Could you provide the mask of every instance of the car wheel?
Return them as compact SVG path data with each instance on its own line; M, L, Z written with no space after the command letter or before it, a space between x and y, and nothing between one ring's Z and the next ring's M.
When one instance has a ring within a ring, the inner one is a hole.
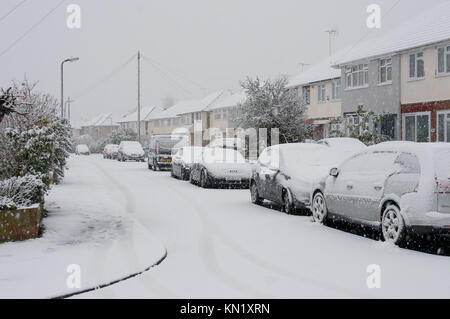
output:
M326 224L327 214L327 209L325 200L324 196L321 192L317 192L319 193L316 193L313 199L312 210L313 218L314 222L322 224Z
M156 159L154 159L153 162L153 168L155 171L159 171L160 169L156 161Z
M202 170L200 180L200 186L203 188L208 188L209 186L208 178L207 173L207 171L206 170Z
M194 185L195 184L193 176L193 172L192 170L189 176L189 180L190 184Z
M388 205L383 213L382 220L382 234L384 241L395 244L395 245L400 246L403 244L405 237L406 233L406 229L405 224L403 218L400 213L400 209L395 205Z
M294 213L295 212L295 208L290 199L289 192L286 190L285 189L283 196L283 212L290 215Z
M263 199L259 196L259 194L256 182L252 182L250 187L251 199L253 204L260 205L263 203Z

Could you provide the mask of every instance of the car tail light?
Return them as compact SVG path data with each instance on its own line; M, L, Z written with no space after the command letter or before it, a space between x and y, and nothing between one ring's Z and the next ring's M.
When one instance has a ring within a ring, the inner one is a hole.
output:
M436 185L436 193L441 194L450 194L450 181L447 182L443 180L441 180L436 177L435 179Z
M419 187L420 184L418 183L415 188L414 191L414 193L418 193Z

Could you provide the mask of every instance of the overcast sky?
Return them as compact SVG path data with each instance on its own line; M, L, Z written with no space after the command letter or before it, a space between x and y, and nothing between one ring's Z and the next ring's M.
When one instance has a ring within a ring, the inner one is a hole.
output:
M25 74L30 81L39 81L39 88L59 97L60 77L59 64L66 57L79 56L81 62L65 65L65 96L78 97L72 107L72 118L75 124L103 112L111 112L117 120L137 107L137 62L133 61L107 81L89 91L91 87L127 61L139 50L148 58L142 61L142 105L161 104L161 100L168 96L178 99L198 98L208 93L223 90L239 91L239 82L247 76L258 76L265 78L299 73L301 69L299 63L317 63L328 56L328 35L323 31L336 27L340 33L334 41L335 51L352 45L368 32L366 7L372 3L380 4L383 14L395 4L398 0L270 0L72 0L66 2L50 15L47 19L0 58L0 86L5 88L14 80L22 80ZM13 13L1 22L2 37L0 52L4 50L44 16L61 0L28 0ZM381 30L372 31L371 36L375 36L399 25L402 21L418 14L429 7L449 0L403 0L383 19ZM67 6L72 3L80 4L82 11L82 26L80 30L67 29ZM18 4L22 0L1 0L0 18Z

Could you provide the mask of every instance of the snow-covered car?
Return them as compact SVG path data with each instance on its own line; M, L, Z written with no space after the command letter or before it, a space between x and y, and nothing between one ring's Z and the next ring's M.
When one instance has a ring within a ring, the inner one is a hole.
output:
M172 155L177 153L180 148L184 147L189 145L189 137L184 135L155 135L150 138L149 148L148 153L148 168L154 170L159 170L162 168L167 169L171 168L172 164Z
M330 171L329 176L315 191L312 200L313 217L316 222L323 223L329 218L346 220L355 223L374 227L380 229L384 240L399 245L403 243L408 233L417 234L437 233L450 235L450 144L440 144L426 143L422 144L407 142L389 142L370 147L366 151L352 157Z
M305 209L309 207L311 195L315 185L327 176L331 168L340 163L340 158L327 146L311 143L297 143L272 146L264 150L254 168L250 184L251 201L255 204L261 204L265 199L276 203L282 205L283 211L290 214L295 212L298 209Z
M103 153L103 158L106 159L116 159L118 154L119 145L113 144L109 144L105 146Z
M239 138L215 138L208 146L208 147L213 148L223 148L237 150L241 152L244 151L244 146L241 139Z
M145 158L145 153L140 143L136 141L122 141L119 146L118 150L118 154L117 157L118 161L126 161L130 160L135 161L139 161L144 162Z
M354 155L355 154L364 151L368 147L358 139L351 138L347 138L329 138L323 139L317 142L318 144L327 146L328 147L338 154L339 157L343 160Z
M231 149L217 148L205 148L202 154L202 158L199 162L192 165L190 177L190 182L193 184L198 184L204 188L221 185L233 185L243 187L248 187L252 171L252 167L250 163L247 162L240 152Z
M201 161L204 148L202 147L190 146L188 147L184 147L178 150L178 151L172 158L172 165L171 176L183 180L189 180L190 176L191 169L193 164Z
M79 155L90 155L90 151L88 146L84 144L80 144L82 145L77 145L76 150L76 154Z

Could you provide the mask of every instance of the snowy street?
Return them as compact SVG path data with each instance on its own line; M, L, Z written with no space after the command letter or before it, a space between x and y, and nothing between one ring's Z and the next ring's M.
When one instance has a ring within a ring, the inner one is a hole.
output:
M171 178L170 173L149 171L144 163L108 161L98 156L70 158L68 176L62 185L55 187L53 193L73 182L73 176L83 176L86 181L77 180L90 195L84 201L90 200L94 206L108 198L111 202L105 207L114 207L133 216L151 235L159 240L169 254L162 264L141 275L106 288L78 296L82 298L310 298L318 297L375 298L450 297L450 257L428 254L412 250L402 249L340 230L313 224L310 216L290 216L268 206L260 207L251 204L248 190L229 190L221 189L205 190ZM380 265L381 273L381 289L368 289L368 265ZM132 253L132 247L123 257L125 263ZM103 255L94 255L95 262L101 263ZM148 250L152 251L152 243L147 243ZM105 192L115 196L105 197ZM93 187L102 183L105 187Z

